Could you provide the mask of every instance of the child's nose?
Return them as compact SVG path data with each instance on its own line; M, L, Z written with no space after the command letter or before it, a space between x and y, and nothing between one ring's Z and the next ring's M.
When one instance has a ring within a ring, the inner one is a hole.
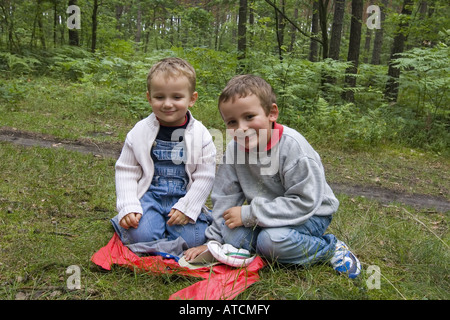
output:
M240 131L244 132L248 130L248 126L246 122L244 121L240 121L239 123L238 130L242 130Z
M166 107L170 107L174 104L173 103L172 99L165 99L164 102L164 106Z

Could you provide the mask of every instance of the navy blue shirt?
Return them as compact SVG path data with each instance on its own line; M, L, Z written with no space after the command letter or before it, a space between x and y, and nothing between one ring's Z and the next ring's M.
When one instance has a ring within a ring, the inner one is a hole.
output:
M190 116L188 112L186 115L186 120L183 125L179 126L166 126L160 125L160 129L156 138L156 139L160 140L169 141L173 141L172 139L172 135L175 130L180 129L186 129L190 119ZM182 135L177 135L173 137L174 141L180 141L179 142L183 141L183 138L184 134Z

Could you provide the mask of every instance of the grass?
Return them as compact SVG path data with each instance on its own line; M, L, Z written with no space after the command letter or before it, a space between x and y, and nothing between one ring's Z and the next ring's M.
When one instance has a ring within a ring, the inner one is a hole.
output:
M131 273L127 270L119 268L109 273L100 272L90 261L91 255L108 242L113 233L108 220L114 215L114 159L100 159L95 157L62 150L54 150L36 147L24 148L2 143L0 147L1 164L0 211L0 241L1 245L0 278L2 285L0 292L0 299L14 299L19 292L23 292L32 298L41 299L55 298L60 299L125 299L129 298L166 299L171 292L166 289L167 283L175 282L173 288L177 288L177 281L169 277L158 277ZM66 271L70 265L77 265L81 267L82 290L68 291L65 284L68 278Z
M99 90L94 86L62 82L49 78L39 78L31 80L23 79L7 80L15 85L2 84L12 92L8 97L8 100L0 101L0 110L2 114L2 126L15 127L22 130L52 135L58 138L75 140L81 138L94 140L98 142L123 141L129 128L135 120L125 104L118 101L112 89ZM145 91L141 97L145 100Z
M33 299L166 299L173 293L193 283L198 280L174 275L151 275L117 267L109 272L103 272L90 262L91 255L110 240L113 232L108 220L115 214L114 203L114 160L101 158L58 149L48 149L37 147L28 148L0 143L1 164L0 231L1 254L0 271L0 299L15 299L19 293ZM360 279L353 281L338 275L327 265L317 265L307 269L270 265L261 270L261 281L252 286L238 297L242 299L448 299L449 273L448 227L449 219L447 214L422 212L399 205L384 206L372 201L340 195L341 207L329 230L351 246L363 263L364 270ZM70 265L81 266L81 290L67 290L66 283L69 276L66 271ZM372 274L366 274L367 268L372 265L379 266L381 271L380 289L368 289L367 282Z
M92 254L107 243L113 234L109 220L115 213L114 159L97 157L64 150L17 146L7 143L0 143L0 255L0 299L24 298L29 299L166 299L173 293L194 283L197 279L171 275L152 275L118 267L109 272L101 271L89 261ZM362 261L364 270L360 278L354 281L338 275L327 265L317 265L307 269L270 264L260 271L261 280L239 295L238 299L449 299L449 214L429 209L419 210L399 204L382 205L364 198L338 194L341 206L332 223L329 230L349 245ZM10 85L8 99L0 100L1 125L72 140L85 139L98 143L105 142L122 143L126 134L139 118L110 90L70 84L44 78L31 80L21 79ZM449 197L449 159L443 156L391 145L368 151L345 152L327 145L317 145L316 149L322 157L329 182L346 182L377 186L400 191ZM201 102L191 111L209 128L223 128L215 107L209 107L207 102ZM81 267L81 290L67 290L67 280L71 276L65 272L72 264ZM381 272L380 289L370 289L367 284L373 274L367 271L370 266L378 266Z
M10 127L25 131L46 134L62 139L91 141L95 143L108 142L122 144L127 133L138 120L151 112L150 107L136 112L134 107L120 99L120 95L112 89L84 84L75 84L48 78L36 78L29 81L25 78L9 80L3 84L9 91L8 100L0 99L0 112L2 116L0 127ZM363 151L352 151L329 147L330 143L315 141L306 135L323 159L328 181L343 183L361 184L386 188L409 193L418 193L446 197L450 202L450 158L429 152L389 144ZM196 118L202 121L208 129L224 130L224 126L214 101L202 97L191 110ZM145 92L140 101L146 105Z
M450 177L449 173L450 165L450 159L446 157L409 148L392 145L386 145L367 151L344 152L338 149L334 149L324 146L319 146L317 149L323 160L327 175L328 180L335 182L364 185L385 188L393 190L412 194L417 193L434 196L438 196L443 197L450 201L450 194L449 185Z

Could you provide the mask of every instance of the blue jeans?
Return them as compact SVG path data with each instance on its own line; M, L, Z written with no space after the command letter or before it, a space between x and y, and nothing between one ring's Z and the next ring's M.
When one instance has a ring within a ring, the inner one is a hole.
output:
M242 227L231 229L224 224L222 226L222 234L224 242L232 245L237 248L243 248L255 252L272 261L277 261L281 263L309 266L315 263L327 261L334 255L337 238L333 235L324 233L331 221L332 216L313 216L301 225L269 228L256 227L252 228Z
M168 215L175 204L181 197L185 196L188 179L185 169L185 165L182 161L184 157L183 150L179 142L175 142L156 140L156 144L152 149L152 157L154 161L155 170L151 185L140 201L143 210L143 214L136 229L134 228L125 229L119 225L117 216L111 220L115 230L125 245L166 239L170 241L182 237L190 248L206 243L205 231L208 226L208 221L205 214L201 212L195 224L189 223L185 225L166 225L169 219Z

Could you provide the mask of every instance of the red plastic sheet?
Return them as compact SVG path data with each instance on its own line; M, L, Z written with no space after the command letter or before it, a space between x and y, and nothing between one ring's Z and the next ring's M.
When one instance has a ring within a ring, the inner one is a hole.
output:
M198 282L171 295L169 299L218 300L228 300L232 299L242 292L252 284L260 280L258 272L266 263L258 256L247 268L235 268L225 265L219 265L209 268L190 269L180 266L174 259L165 259L160 256L152 256L140 257L124 246L116 232L109 243L98 251L91 257L91 261L106 270L111 270L111 266L115 264L121 266L153 273L160 273L173 274L203 278L204 280Z

